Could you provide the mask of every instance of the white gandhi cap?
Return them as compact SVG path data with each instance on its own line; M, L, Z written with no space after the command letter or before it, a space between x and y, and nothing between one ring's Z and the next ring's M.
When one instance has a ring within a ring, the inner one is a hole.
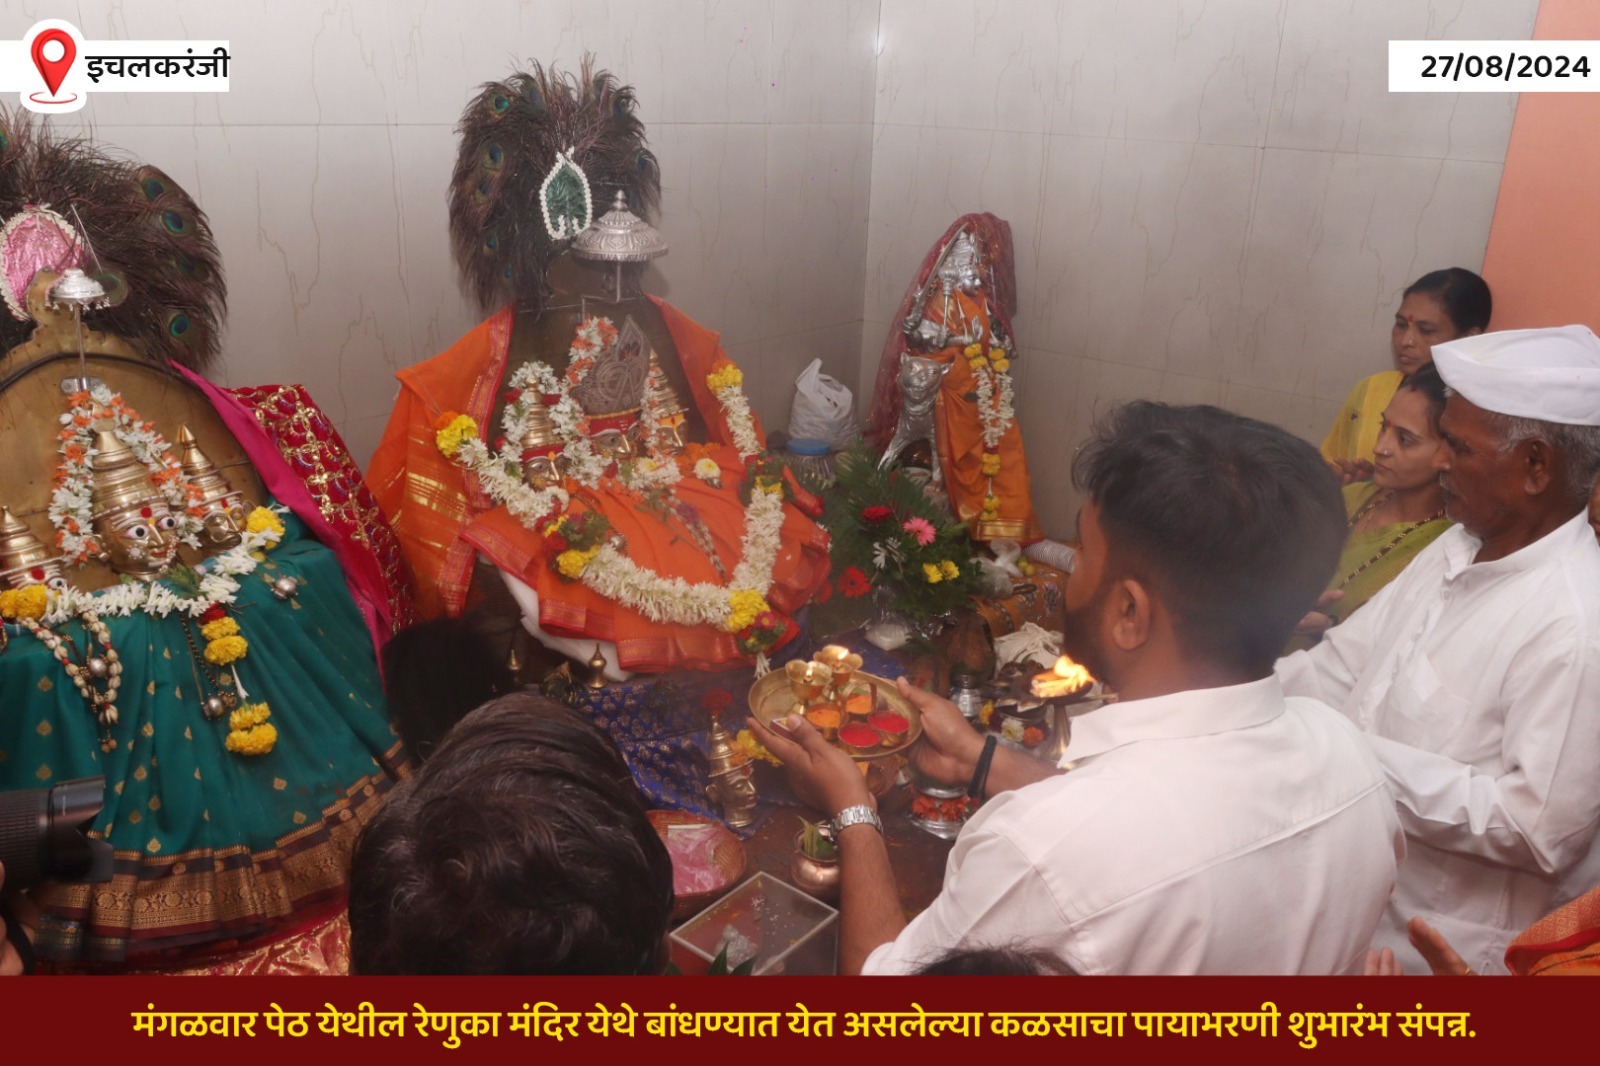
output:
M1477 406L1492 412L1549 422L1580 425L1600 425L1600 339L1585 325L1571 325L1562 327L1492 332L1466 337L1433 346L1433 361L1447 387Z

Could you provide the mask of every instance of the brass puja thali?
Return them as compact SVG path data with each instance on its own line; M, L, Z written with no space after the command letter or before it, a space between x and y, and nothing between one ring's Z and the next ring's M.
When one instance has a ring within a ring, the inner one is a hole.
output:
M905 752L923 733L919 711L901 695L893 681L860 671L861 657L835 645L820 650L810 662L794 661L762 678L750 689L750 709L757 720L769 725L794 713L800 713L831 742L858 760L874 760Z

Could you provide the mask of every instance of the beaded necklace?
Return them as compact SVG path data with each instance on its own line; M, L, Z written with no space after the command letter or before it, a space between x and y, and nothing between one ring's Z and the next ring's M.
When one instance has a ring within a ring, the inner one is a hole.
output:
M1334 589L1342 590L1366 570L1389 554L1408 536L1425 525L1446 517L1442 508L1429 517L1409 524L1404 527L1372 556L1344 577ZM1376 494L1349 519L1348 528L1353 531L1358 523L1381 503L1393 497L1393 492L1386 494Z

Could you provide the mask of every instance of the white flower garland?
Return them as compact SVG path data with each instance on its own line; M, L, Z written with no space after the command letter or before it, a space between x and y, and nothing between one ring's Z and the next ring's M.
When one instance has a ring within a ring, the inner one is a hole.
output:
M112 419L115 435L125 443L137 460L149 470L178 525L175 531L180 542L198 548L201 522L189 509L200 502L202 492L187 479L178 460L167 454L171 446L149 421L142 420L134 409L102 383L94 383L86 393L74 394L75 404L58 419L65 428L59 434L61 456L48 513L68 566L80 565L100 548L92 530L93 460L100 452L93 446L95 422Z
M975 375L977 379L976 394L982 428L982 439L987 450L995 451L1014 420L1014 394L1009 371L998 371L987 360L984 368ZM1004 348L991 349L991 359L997 350L1002 358L1010 358ZM998 395L995 387L998 381Z
M557 376L547 364L532 362L518 369L507 385L517 393L501 418L506 442L494 453L475 435L462 441L452 458L477 475L484 491L533 531L543 519L568 507L569 494L557 487L534 491L521 478L521 441L526 433L532 405L557 397L547 408L557 436L562 442L567 475L588 488L598 487L609 463L592 448L587 436L587 420L570 390L584 379L599 351L615 340L616 330L606 318L588 318L580 325L565 375ZM783 496L753 484L742 536L740 560L726 586L664 577L635 563L613 544L603 544L586 563L578 580L598 594L631 609L656 622L684 626L707 624L726 629L736 592L753 593L764 598L770 588L781 541ZM764 452L737 369L728 363L711 377L720 381L731 375L735 383L712 388L724 411L734 445L742 460L759 456ZM639 495L669 489L682 478L678 463L669 457L647 455L619 465L617 481ZM719 483L720 467L703 459L694 466L694 476L713 484Z
M282 537L277 531L268 529L257 533L244 532L239 545L201 564L199 590L195 596L184 596L159 581L131 581L94 591L86 591L71 587L54 591L43 623L55 625L90 610L100 616L127 617L138 611L162 619L173 613L197 618L214 604L235 602L240 585L237 579L251 574L260 564L254 554L275 546Z
M580 581L598 594L626 606L659 623L679 625L710 625L723 627L732 610L731 597L735 591L750 590L764 597L771 585L773 569L779 548L783 501L780 495L754 490L747 512L740 560L727 586L687 582L680 578L667 578L639 566L609 544L602 546L583 571Z
M741 458L747 460L763 451L762 445L757 436L748 400L739 384L716 389L714 393L727 415L728 426L735 447Z
M499 456L492 455L482 440L470 437L462 443L456 455L457 461L475 473L485 491L525 525L529 527L547 515L566 508L570 498L566 490L555 486L542 490L535 490L522 479L519 459L506 456L504 448Z

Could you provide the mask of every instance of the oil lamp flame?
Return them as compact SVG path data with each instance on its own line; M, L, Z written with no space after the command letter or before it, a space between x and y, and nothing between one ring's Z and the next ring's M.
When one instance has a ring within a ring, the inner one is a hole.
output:
M1052 669L1034 676L1031 686L1032 695L1041 699L1054 699L1074 695L1088 688L1095 681L1088 671L1067 656L1062 654L1057 660Z

